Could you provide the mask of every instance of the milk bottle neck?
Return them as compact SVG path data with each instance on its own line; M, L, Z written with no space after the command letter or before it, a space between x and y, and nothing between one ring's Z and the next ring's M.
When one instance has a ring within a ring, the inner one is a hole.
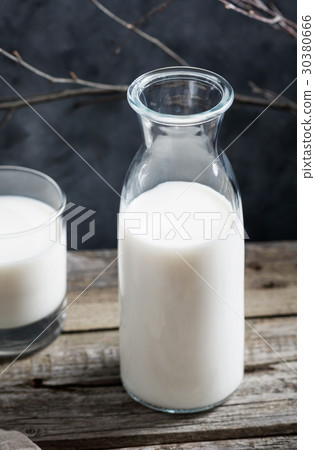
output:
M204 123L184 126L178 125L171 125L163 123L158 123L145 116L138 115L142 133L144 146L145 150L160 151L163 143L169 147L170 151L174 148L178 147L181 145L187 147L189 146L194 147L199 144L206 148L208 152L217 155L217 146L218 134L223 116L223 114L215 118Z

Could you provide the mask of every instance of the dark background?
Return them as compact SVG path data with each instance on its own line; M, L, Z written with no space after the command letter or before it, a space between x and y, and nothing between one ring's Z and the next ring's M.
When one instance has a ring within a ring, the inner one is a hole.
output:
M174 61L159 49L134 34L128 41L119 56L111 54L129 32L108 18L87 0L1 0L1 47L8 51L18 50L25 60L52 75L67 77L70 69L82 78L105 83L128 84L141 73L163 66L174 65ZM192 65L209 69L224 76L238 93L251 94L247 81L252 81L261 87L280 93L296 76L296 43L294 39L264 24L227 10L218 0L177 0L176 2L144 23L141 28L164 42ZM296 117L290 112L269 109L226 151L239 183L243 200L246 230L252 240L296 239ZM84 244L83 248L116 247L116 216L119 206L119 197L102 182L93 172L31 109L27 107L16 111L0 133L0 164L24 165L45 172L54 178L66 192L68 200L96 211L96 235ZM35 105L36 110L119 192L127 169L141 142L140 132L136 116L125 100L77 107L78 99ZM23 95L62 89L71 86L53 85L0 55L1 75ZM226 115L221 132L221 146L228 145L263 109L259 107L234 105ZM134 22L160 1L144 0L103 0L104 4L129 22ZM277 0L276 4L288 18L295 20L296 6L293 0ZM11 97L15 94L0 79L0 97ZM296 90L294 85L284 95L294 100Z

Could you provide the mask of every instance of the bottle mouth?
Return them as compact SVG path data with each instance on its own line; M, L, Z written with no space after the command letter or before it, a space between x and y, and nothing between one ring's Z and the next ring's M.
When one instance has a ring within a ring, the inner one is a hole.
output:
M128 88L127 97L130 106L139 114L155 122L170 125L191 125L203 123L223 114L232 104L234 97L234 93L230 84L221 76L213 72L203 69L184 66L186 67L169 67L156 70L146 73L137 78Z

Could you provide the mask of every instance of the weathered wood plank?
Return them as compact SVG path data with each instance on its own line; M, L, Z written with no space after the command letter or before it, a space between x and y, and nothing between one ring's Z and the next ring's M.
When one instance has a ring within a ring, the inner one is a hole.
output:
M63 334L50 346L29 358L16 361L0 378L0 387L21 384L50 385L107 384L120 383L119 376L119 342L117 330L107 331L75 333ZM282 361L279 355L289 362L296 360L296 317L276 317L278 318L248 319L248 324L255 329L260 336L253 331L250 327L246 326L245 349L245 367L247 371L259 370L269 367L273 364ZM261 335L278 354L273 351L260 337ZM0 366L0 372L6 368L7 364L3 363ZM288 372L291 369L287 365Z
M93 251L68 252L68 304L75 302L67 309L67 316L65 324L65 330L70 331L85 330L106 329L117 328L119 324L118 290L117 285L117 263L110 265L117 256L117 250L99 250ZM81 295L82 291L107 267L107 271L92 284L85 293ZM79 296L78 300L74 300Z
M246 327L245 376L240 388L225 404L211 412L197 415L171 416L152 411L133 402L120 385L119 370L117 279L117 265L113 264L69 309L66 330L81 333L64 333L49 347L29 358L15 362L0 378L0 423L3 428L16 429L26 434L44 449L81 449L129 447L159 449L192 448L228 449L259 448L296 448L296 441L293 435L296 429L296 399L295 373L281 358L289 362L294 370L296 355L296 324L294 315L296 311L296 244L289 242L256 244L252 243L246 245L246 313L248 324L256 330L257 334L250 327ZM69 253L69 300L74 299L116 256L116 251L100 251ZM0 365L0 372L6 367L5 363ZM269 347L259 336L268 341Z
M189 442L210 440L293 434L296 430L294 373L288 373L283 364L279 364L270 369L260 373L252 372L246 374L244 381L237 392L223 405L211 412L195 415L172 416L152 411L131 400L121 386L69 387L61 390L54 388L46 388L18 387L6 389L1 396L1 424L4 429L16 429L26 434L43 448L92 448L98 445L102 448Z
M247 317L282 315L296 314L296 280L297 276L296 271L296 242L284 242L248 243L246 247L245 290L245 309Z
M215 441L199 442L193 442L181 444L167 444L154 446L138 447L125 447L125 449L132 450L136 449L141 450L194 450L198 449L221 450L229 449L238 450L248 449L271 450L269 449L278 450L289 450L297 448L297 440L295 436L279 436L275 437L246 439L239 439Z
M296 360L296 317L288 317L257 319L246 319L247 326L245 328L245 366L247 370L253 370L271 363L281 361L282 358L289 362Z
M275 242L273 243L247 243L246 250L245 297L246 317L287 315L296 313L296 242ZM69 308L65 326L65 330L71 331L115 328L119 326L119 316L117 282L117 264L115 263ZM113 261L117 255L116 250L101 250L97 251L69 252L69 262L68 293L69 303L75 299L97 275Z

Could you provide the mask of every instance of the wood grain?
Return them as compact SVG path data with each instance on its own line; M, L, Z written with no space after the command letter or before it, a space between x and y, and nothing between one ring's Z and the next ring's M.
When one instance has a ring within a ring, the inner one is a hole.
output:
M49 387L37 389L27 386L17 386L13 389L7 389L2 399L1 409L3 413L2 426L7 429L16 427L45 449L43 443L49 442L48 448L72 448L80 444L80 448L91 448L102 443L102 448L109 448L119 446L142 445L238 438L292 434L296 430L295 401L295 376L282 364L275 365L269 370L247 373L238 391L225 403L211 412L195 415L172 416L152 411L132 401L121 386L100 386L70 387L61 389Z
M120 383L119 374L119 342L117 330L95 332L63 334L50 346L30 358L17 360L1 377L1 387L21 384L53 386L51 385L106 384ZM266 319L248 319L248 323L257 331L258 335L250 328L246 326L245 351L245 370L250 371L259 370L270 367L273 363L282 362L280 356L290 363L296 360L296 321L294 317L279 317ZM6 365L4 362L0 367L0 372L5 369ZM264 338L272 348L263 341L260 336ZM286 367L290 372L290 366Z
M252 317L296 314L296 242L277 242L258 244L249 242L246 246L245 295L245 305L246 317ZM66 331L105 329L117 328L119 324L118 292L117 283L117 266L115 262L81 297L72 304L68 311L65 327ZM69 303L73 301L99 273L107 267L117 256L116 250L103 250L98 251L70 252L68 260L69 271L68 282L68 297Z
M145 449L148 450L194 450L198 448L200 449L219 450L231 449L238 450L248 449L271 450L285 449L287 450L296 449L297 442L295 437L278 436L276 437L245 439L225 440L217 441L197 442L193 442L181 444L174 444L140 447L128 447L128 450L132 450L136 449L141 450Z
M285 315L296 314L297 309L296 300L296 242L284 242L260 243L247 243L246 248L245 289L245 312L247 317Z
M0 378L0 426L6 429L16 429L26 434L43 449L66 449L146 448L154 450L197 449L288 449L296 448L296 330L296 244L292 242L248 243L246 247L246 260L245 297L247 321L245 347L245 375L241 386L225 404L209 412L195 415L172 416L147 409L131 400L121 385L119 374L119 358L117 280L117 264L113 264L68 310L65 332L51 345L33 356L16 361ZM76 298L96 276L113 261L117 254L115 250L101 250L69 253L69 302ZM0 366L0 372L8 365L4 362Z

